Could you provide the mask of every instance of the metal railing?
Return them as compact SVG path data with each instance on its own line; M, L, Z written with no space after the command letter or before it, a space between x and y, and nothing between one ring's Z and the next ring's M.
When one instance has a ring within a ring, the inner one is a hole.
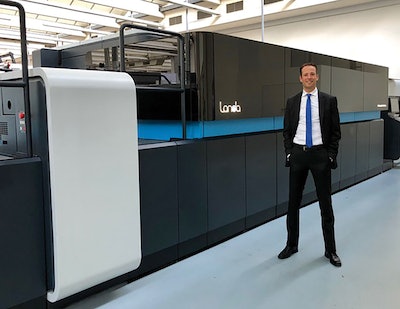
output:
M179 59L179 64L180 70L179 75L180 83L180 87L175 89L171 89L171 91L179 91L181 94L181 108L182 136L183 139L186 139L186 114L185 91L185 77L184 54L184 37L178 33L173 32L165 30L149 28L137 25L129 24L122 24L120 28L119 36L120 52L120 72L126 72L125 61L125 37L124 32L125 28L137 29L149 32L154 33L176 37L179 43L178 53ZM163 89L165 91L169 90Z

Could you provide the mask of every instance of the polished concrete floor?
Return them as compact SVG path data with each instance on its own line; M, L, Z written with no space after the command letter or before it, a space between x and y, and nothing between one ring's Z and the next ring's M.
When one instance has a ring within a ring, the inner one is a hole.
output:
M327 308L344 309L354 308L373 309L393 309L400 307L400 169L397 167L334 195L333 200L336 219L336 237L338 253L342 260L343 265L340 269L331 265L325 257L318 205L315 203L301 210L301 223L299 252L286 260L278 260L277 255L284 246L286 238L285 217L277 219L196 255L127 285L95 295L69 307L75 309L103 308L112 309L238 309L279 308L323 309Z

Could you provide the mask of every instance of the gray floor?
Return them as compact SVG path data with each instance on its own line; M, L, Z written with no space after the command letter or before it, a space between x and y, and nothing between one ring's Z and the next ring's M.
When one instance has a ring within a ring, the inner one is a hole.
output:
M383 309L400 308L400 168L395 168L334 195L333 200L336 219L336 236L338 252L343 264L341 268L333 267L323 255L324 251L320 222L319 209L316 203L301 210L301 224L299 252L286 260L278 260L277 255L284 246L286 238L285 218L280 218L257 228L194 256L120 288L107 291L84 300L68 308L75 308L162 309L166 308L183 309L225 308L229 309L292 308L322 309L327 308L379 308Z

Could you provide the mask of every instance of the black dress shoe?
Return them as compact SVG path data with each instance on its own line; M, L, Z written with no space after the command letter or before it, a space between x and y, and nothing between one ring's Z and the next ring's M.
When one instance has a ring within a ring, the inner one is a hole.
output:
M288 258L293 254L297 252L298 252L298 248L296 247L287 246L279 253L278 258L280 259L284 259Z
M331 253L325 252L325 257L329 259L331 264L337 267L341 267L342 264L340 259L337 255L336 253Z

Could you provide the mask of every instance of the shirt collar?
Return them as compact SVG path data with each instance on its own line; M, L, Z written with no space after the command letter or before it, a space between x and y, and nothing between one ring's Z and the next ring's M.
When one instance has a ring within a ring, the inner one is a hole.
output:
M318 96L318 90L316 87L311 93L312 96ZM307 95L308 93L303 90L302 95L303 97Z

